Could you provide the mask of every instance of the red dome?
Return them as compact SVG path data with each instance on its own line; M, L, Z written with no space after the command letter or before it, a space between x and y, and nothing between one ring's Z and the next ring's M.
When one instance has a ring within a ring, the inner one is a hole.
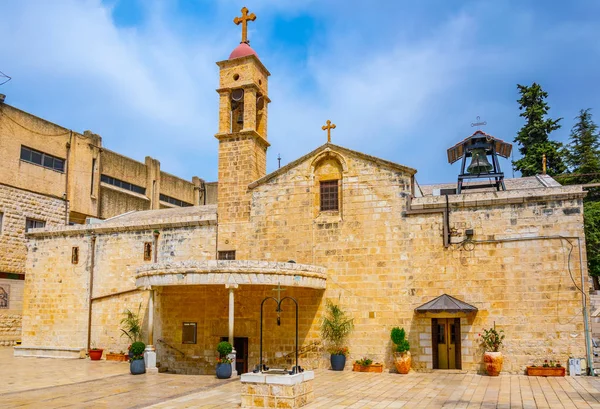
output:
M229 57L229 61L230 60L237 58L244 57L249 55L253 55L257 57L258 59L258 56L256 52L246 43L240 43L232 52Z

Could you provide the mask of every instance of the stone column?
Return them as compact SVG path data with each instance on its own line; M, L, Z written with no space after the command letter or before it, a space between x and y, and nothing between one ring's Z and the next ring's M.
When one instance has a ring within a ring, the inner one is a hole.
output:
M228 342L232 345L233 349L229 357L232 361L232 376L237 376L236 363L236 351L234 345L234 290L238 288L238 284L230 283L231 284L226 284L226 288L229 289L229 321Z
M156 352L155 348L153 344L154 318L154 297L155 291L151 288L149 289L148 310L148 343L144 352L144 359L147 373L158 373L158 369L156 366Z

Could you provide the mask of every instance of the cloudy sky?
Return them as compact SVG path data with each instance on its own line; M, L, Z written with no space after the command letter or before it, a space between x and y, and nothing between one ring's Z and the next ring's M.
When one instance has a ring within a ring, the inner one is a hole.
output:
M563 117L563 128L553 134L556 140L566 141L576 113L583 108L592 108L600 122L600 2L596 0L549 1L499 0L491 1L317 0L163 0L22 0L0 1L0 70L13 78L0 88L9 104L79 132L89 129L101 135L105 147L140 160L148 155L159 159L163 170L189 179L194 175L216 181L217 158L218 68L214 62L226 59L240 41L240 28L231 22L244 4L259 17L249 28L250 43L271 73L270 86L268 171L277 169L277 153L285 164L326 142L326 134L320 129L328 118L338 125L331 138L337 144L415 168L420 184L455 181L459 165L448 165L445 150L471 133L476 115L487 121L486 131L511 143L523 122L519 115L516 84L539 82L548 93L552 117ZM509 161L501 162L507 176L513 176Z

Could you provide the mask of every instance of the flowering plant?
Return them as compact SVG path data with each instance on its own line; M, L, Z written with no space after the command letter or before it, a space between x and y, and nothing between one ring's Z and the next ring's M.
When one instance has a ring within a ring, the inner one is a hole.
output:
M217 363L220 364L230 364L232 363L232 359L231 359L226 356L225 357L221 357L217 358Z
M483 329L483 334L478 334L481 339L481 344L485 351L498 352L502 345L505 336L502 329L497 331L494 326L493 328Z
M373 362L372 360L366 357L361 358L363 359L357 360L355 362L356 364L362 366L368 366L372 364Z
M347 347L332 347L327 351L332 355L341 355L348 356L349 352L349 348Z
M555 368L553 367L559 368L563 366L560 363L560 361L548 360L546 359L542 365L540 366L544 367L548 367ZM536 367L538 365L534 364L533 363L532 367Z

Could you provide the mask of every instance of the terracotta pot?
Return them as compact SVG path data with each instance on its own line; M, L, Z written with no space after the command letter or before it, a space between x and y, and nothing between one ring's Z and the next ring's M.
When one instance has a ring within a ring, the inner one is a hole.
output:
M411 368L411 354L409 350L405 352L394 352L394 362L396 369L399 374L408 374Z
M92 349L88 351L89 356L91 360L100 360L102 356L103 352L103 349Z
M353 366L353 371L358 372L372 372L381 373L383 370L383 364L376 363L365 366L354 363Z
M527 376L565 376L565 367L535 367L527 366Z
M486 371L489 376L498 376L502 369L503 361L503 357L501 352L484 352L484 362L486 366Z

